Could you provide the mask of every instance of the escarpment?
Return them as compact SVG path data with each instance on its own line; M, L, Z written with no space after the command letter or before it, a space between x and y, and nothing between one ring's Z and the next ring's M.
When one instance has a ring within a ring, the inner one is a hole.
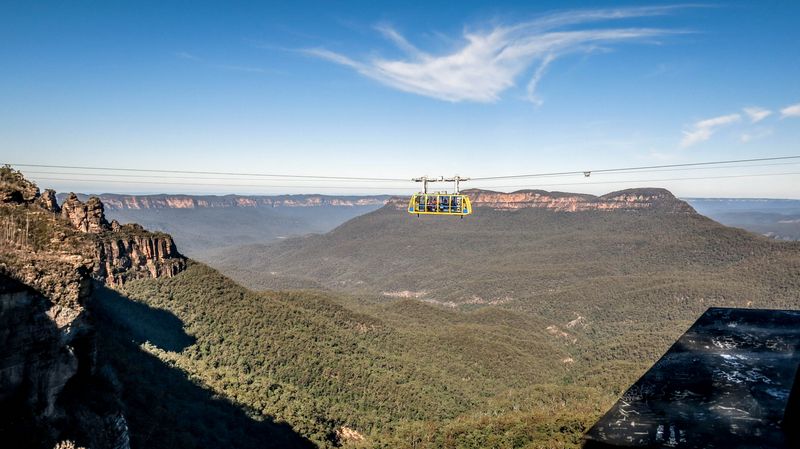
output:
M474 189L462 191L470 198L473 207L483 207L498 210L534 209L544 209L559 212L612 211L655 210L672 213L694 213L694 209L686 203L676 198L668 190L656 188L644 188L619 191L600 196L581 194L557 192L549 192L541 190L522 190L508 193ZM399 209L407 206L408 200L401 198L393 198L389 203Z
M111 286L123 284L130 280L151 277L171 277L184 270L187 261L177 250L172 237L167 234L146 231L141 226L134 224L120 225L117 221L108 222L105 217L103 203L96 197L91 197L84 203L73 193L68 196L61 208L61 217L75 229L84 234L95 243L95 257L98 262L93 271L93 277Z
M315 207L326 206L349 207L380 205L384 204L390 197L385 195L369 196L333 196L310 194L266 196L258 195L249 196L235 195L216 196L212 195L170 195L164 194L146 195L99 194L99 199L108 210L171 209L236 208L281 207ZM82 197L86 195L78 195L76 199Z
M132 279L152 277L152 278L171 277L184 270L186 266L186 260L179 254L171 237L166 234L147 233L140 226L133 224L127 224L121 226L115 231L101 239L98 248L98 259L102 262L95 272L95 276L100 278L110 285L120 285Z
M106 220L102 202L95 198L82 202L72 194L60 206L52 189L41 194L37 186L9 167L0 167L0 440L3 446L16 447L52 448L60 441L69 439L84 447L129 449L127 423L118 398L113 374L102 374L96 365L97 355L94 326L87 308L96 282L114 287L139 278L173 276L186 268L186 259L177 251L170 235L149 232L137 225L121 225Z

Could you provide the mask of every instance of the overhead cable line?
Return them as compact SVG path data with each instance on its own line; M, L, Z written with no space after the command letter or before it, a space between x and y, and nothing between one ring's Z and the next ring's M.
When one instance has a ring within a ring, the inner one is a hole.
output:
M783 173L770 173L748 174L738 175L716 176L693 177L683 178L649 179L631 180L607 181L593 182L589 181L581 183L567 183L551 184L529 185L491 186L482 187L488 189L526 188L565 186L577 186L575 185L587 186L603 184L638 183L662 182L671 181L696 180L721 179L740 178L774 176L800 175L800 172L785 172Z
M214 175L230 177L256 177L265 181L280 179L288 181L299 180L325 182L329 181L358 182L408 182L405 178L354 177L348 176L304 175L210 171L177 170L165 169L149 169L38 164L8 164L12 166L66 170L87 170L95 173L41 172L48 174L74 176L101 176L134 177L168 179L194 179L198 180L213 179L188 176L182 177L171 175L198 175L207 176ZM748 163L758 162L800 160L800 155L788 156L714 161L690 163L656 165L569 171L483 177L472 177L470 181L480 181L510 179L519 179L576 175L606 174L643 173L661 171L672 171L732 168L746 168ZM297 187L322 188L322 186L272 185L259 185L259 187ZM190 183L131 181L137 183L162 184L178 184L193 185ZM100 171L142 173L141 175L96 173ZM49 178L42 179L69 181L81 181L81 179ZM726 177L707 177L705 178L678 178L681 179L721 179ZM651 182L647 180L640 181L617 181L620 182ZM788 165L792 163L784 162L773 165ZM229 184L235 187L246 186L242 184ZM226 184L203 184L210 185L226 186ZM114 182L97 180L92 182ZM168 176L157 176L153 174L170 175ZM401 189L385 187L387 189Z
M601 175L618 174L622 175L629 174L652 173L693 171L714 170L726 170L748 168L766 167L783 166L800 165L800 161L794 162L782 162L766 164L755 164L727 166L714 166L692 167L673 168L661 169L654 169L650 170L646 169L626 172L622 171L619 172L615 171L590 171L590 175ZM573 176L578 173L583 174L587 172L577 172L566 175L561 175L555 174L541 177L560 177ZM481 179L478 181L488 181L488 179Z
M321 179L334 180L352 180L375 181L409 181L405 178L388 178L366 177L333 176L317 175L301 175L279 174L257 173L225 172L158 169L144 169L130 168L108 167L74 166L58 165L36 164L13 164L7 164L18 167L44 168L111 171L131 172L154 173L192 174L201 175L247 176L277 178Z
M212 175L192 176L184 176L160 174L132 174L110 173L91 173L55 171L49 171L29 170L25 174L36 175L83 176L96 176L120 178L125 178L164 179L169 180L176 179L224 181L239 180L253 181L270 180L262 178L252 178L208 177ZM789 162L780 162L765 164L753 164L741 165L689 167L646 170L638 170L634 173L648 173L663 172L686 171L732 169L742 168L799 165L800 161L793 161ZM338 179L327 179L316 181L321 182L342 181L347 182L374 182L367 179L342 180ZM312 179L281 179L281 181L287 182L302 182L315 181ZM625 173L621 172L596 171L590 173L594 174ZM400 181L390 181L393 182L402 182Z
M540 173L516 175L509 175L486 177L472 177L471 181L490 180L531 178L564 175L571 175L582 174L586 176L596 173L627 172L641 171L643 170L684 167L692 167L753 162L773 161L780 160L800 159L800 156L784 156L780 157L760 158L747 159L714 161L693 163L671 164L631 167L601 169L544 173Z
M140 184L175 185L200 186L237 187L280 188L338 189L348 189L359 190L363 189L376 190L412 190L412 187L383 187L349 186L311 185L284 185L262 184L231 184L209 183L171 182L143 181L129 181L117 180L60 178L42 177L36 179L52 181L84 182L107 183ZM638 183L695 180L722 179L774 176L800 175L800 172L785 172L781 173L765 173L734 175L652 179L625 180L573 183L565 183L530 185L515 185L487 186L481 187L487 189L530 188L565 186L585 186L605 184Z
M49 171L27 170L24 173L32 175L45 175L78 176L109 177L120 178L171 179L206 180L236 181L240 180L247 181L272 181L274 180L266 178L216 177L205 177L210 175L196 176L182 176L159 174L142 174L138 175L114 173L92 173ZM276 179L274 181L287 182L307 182L311 181L326 182L338 181L347 182L374 182L373 180L365 179L288 179L281 178L280 180ZM393 182L405 182L408 180L398 180ZM131 180L132 183L139 182L135 180Z
M354 186L307 185L284 185L262 184L230 184L208 183L172 182L142 181L109 180L101 179L84 179L64 178L42 177L36 177L37 180L80 182L112 183L135 184L179 185L200 186L240 187L282 188L299 188L322 189L354 189L359 190L363 189L378 190L413 190L413 186L403 187L376 187Z

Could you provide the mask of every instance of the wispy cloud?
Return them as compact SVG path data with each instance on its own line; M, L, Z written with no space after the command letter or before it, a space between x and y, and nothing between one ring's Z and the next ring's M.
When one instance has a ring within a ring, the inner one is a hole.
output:
M518 79L526 73L530 76L527 86L527 98L536 103L540 102L535 93L538 84L553 60L568 53L595 51L598 47L623 42L643 42L678 31L653 28L611 28L607 26L581 27L590 24L668 14L681 6L648 7L570 11L548 15L535 20L506 25L496 25L482 31L465 31L458 46L453 50L440 55L422 51L396 30L385 24L376 27L377 31L394 44L405 56L394 59L376 57L361 59L321 48L301 50L306 54L348 67L367 77L398 90L452 102L468 101L489 103L497 101L503 92L515 86Z
M692 126L688 131L683 131L684 136L680 143L681 148L685 148L707 140L714 134L719 127L735 123L741 121L741 115L737 113L707 119L696 122Z
M532 103L538 106L542 105L542 101L536 94L536 90L540 81L550 64L555 58L554 54L550 54L545 56L539 66L534 73L527 86L527 99Z
M756 106L742 108L752 123L757 123L771 115L772 111Z
M764 128L742 133L739 140L743 143L748 143L752 141L770 136L774 131L770 128Z
M800 117L800 103L796 103L798 104L791 105L781 109L781 118L794 117Z
M409 42L405 37L400 34L389 25L387 24L380 24L374 28L381 33L384 37L391 41L400 49L410 56L417 57L425 56L424 54Z
M188 52L185 51L175 52L175 56L180 59L190 60L195 61L199 61L202 59Z
M268 74L278 73L278 71L259 67L243 66L238 65L218 64L214 64L213 67L229 71L249 73Z
M227 71L248 73L267 74L279 73L277 71L265 68L230 64L221 64L213 63L191 53L185 51L175 52L175 57L185 60L194 62L204 66Z

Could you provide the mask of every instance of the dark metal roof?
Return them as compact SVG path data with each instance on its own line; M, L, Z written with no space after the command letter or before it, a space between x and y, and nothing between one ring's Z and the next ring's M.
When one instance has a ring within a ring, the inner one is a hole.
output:
M785 422L786 407L796 411L800 400L800 385L794 385L800 363L800 311L712 308L705 312L654 366L650 368L587 433L584 448L589 449L624 447L637 448L800 448L799 432L800 424L795 411Z

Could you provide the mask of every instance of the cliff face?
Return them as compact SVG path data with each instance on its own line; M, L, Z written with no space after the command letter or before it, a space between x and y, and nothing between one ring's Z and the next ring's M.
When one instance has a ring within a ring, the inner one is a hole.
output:
M54 418L56 414L56 399L68 381L78 372L78 356L74 350L74 343L87 333L88 328L81 316L82 308L73 306L58 307L41 294L6 275L0 274L0 345L0 386L0 403L16 402L29 405L33 413L44 419Z
M40 280L36 284L51 292L64 291L63 297L53 293L49 296L17 280L18 273L7 265L0 266L0 442L11 447L51 448L67 434L71 437L80 436L82 444L89 448L106 449L130 449L127 422L117 398L118 392L101 387L109 383L96 369L96 346L94 328L84 306L91 288L88 277L82 267L73 270L57 261L51 261L52 266L40 261L39 269L60 271L67 276L59 281L60 286L47 289L47 280Z
M98 278L102 279L108 286L121 285L132 279L147 278L171 277L186 269L186 260L178 252L172 238L166 234L149 233L145 231L138 225L130 224L120 226L113 221L118 230L105 235L100 240L97 249L97 257L101 262L94 274Z
M483 207L498 210L510 210L534 208L563 212L603 211L624 211L652 209L673 213L694 213L693 209L686 203L676 198L668 191L664 189L649 188L645 189L631 189L614 192L601 196L555 192L550 192L539 190L525 190L507 193L473 189L463 191L470 199L474 207ZM407 207L408 199L394 198L390 202L399 209Z
M95 258L98 262L94 267L93 276L111 286L120 285L130 280L149 277L172 277L185 269L186 260L177 250L172 238L168 234L148 232L138 225L134 224L121 225L115 221L108 223L104 214L104 204L96 197L91 197L84 203L73 193L68 196L61 208L61 216L75 229L89 236L95 243Z
M127 424L113 386L114 381L97 373L95 336L90 316L85 307L91 296L94 281L116 286L136 278L172 276L185 269L186 259L178 253L170 235L149 232L136 225L121 225L105 220L102 202L95 198L83 203L73 194L59 207L53 190L40 194L36 186L8 167L0 167L0 446L51 448L65 436L83 438L79 443L95 449L129 449Z
M105 220L103 203L96 197L90 197L86 203L81 202L75 194L71 193L60 209L62 217L69 221L74 228L84 233L99 233L110 230L110 224Z
M168 208L183 209L209 208L254 207L308 207L331 206L344 207L382 205L388 200L388 196L342 196L308 195L252 196L229 195L223 196L206 195L202 196L188 195L133 195L101 194L98 199L110 210L141 209L164 209ZM76 198L86 197L79 194Z

